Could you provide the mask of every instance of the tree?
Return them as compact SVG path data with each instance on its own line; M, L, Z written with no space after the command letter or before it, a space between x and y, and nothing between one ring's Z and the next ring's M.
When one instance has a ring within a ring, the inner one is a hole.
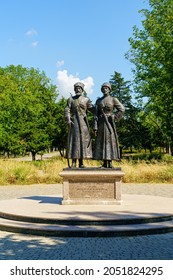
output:
M141 98L146 97L147 102L145 106L148 114L152 114L152 117L157 124L160 125L160 130L162 133L165 145L169 146L173 155L173 23L173 0L148 0L150 5L150 9L141 10L145 18L142 23L144 28L140 31L135 25L133 35L129 40L131 48L127 54L127 58L135 65L134 73L135 79L135 89L138 93L138 97Z
M66 149L67 143L68 128L64 117L64 112L66 105L67 101L66 99L62 97L59 101L56 102L56 108L55 106L54 116L56 121L55 124L55 128L53 137L53 141L52 143L53 147L58 147L58 151L60 152L61 156L64 156L64 150Z
M131 85L130 81L124 81L124 78L122 78L121 74L115 71L113 76L112 74L111 78L110 83L112 87L112 91L111 95L114 96L119 99L121 103L125 106L125 113L123 118L115 125L117 126L118 134L120 142L120 147L121 153L122 155L122 150L124 147L129 148L135 147L139 148L142 144L141 133L142 126L138 117L139 111L140 111L138 107L133 104L132 99L131 92L131 88L130 90Z
M22 109L23 105L24 104L20 101L20 97L18 93L18 86L12 78L10 73L6 73L6 69L0 68L0 127L1 125L0 134L0 148L3 153L5 152L9 157L10 153L16 154L20 153L21 147L20 143L19 130L18 128L20 119L20 113Z
M19 153L31 152L34 161L37 153L46 149L51 145L52 140L51 135L54 128L55 121L54 117L55 103L57 96L57 89L46 76L45 73L33 68L25 68L20 65L17 66L11 65L5 68L0 68L0 121L1 125L0 134L1 150L5 150L9 153L14 153L15 149ZM1 138L5 136L5 140Z

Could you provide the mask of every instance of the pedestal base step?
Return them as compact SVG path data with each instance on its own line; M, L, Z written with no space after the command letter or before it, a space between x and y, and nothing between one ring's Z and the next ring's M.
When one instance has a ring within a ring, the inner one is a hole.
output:
M22 222L4 219L0 218L0 229L4 231L21 233L28 234L45 236L68 237L108 237L125 236L129 236L151 234L157 234L164 233L173 232L173 220L162 222L153 223L122 225L84 225L63 225L59 224L55 225L35 223Z
M125 236L151 234L155 234L173 232L173 199L152 196L136 195L124 195L122 205L97 205L93 206L80 205L61 205L61 199L54 196L45 196L27 197L11 200L1 201L0 208L0 230L6 231L45 236L74 237L108 237Z

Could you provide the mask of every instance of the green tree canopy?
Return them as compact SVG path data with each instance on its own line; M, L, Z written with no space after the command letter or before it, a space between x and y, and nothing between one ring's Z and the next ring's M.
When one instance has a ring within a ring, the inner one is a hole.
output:
M147 97L147 103L145 106L147 114L152 114L153 122L159 126L163 136L165 144L170 146L173 154L173 23L173 0L148 0L150 5L150 9L141 10L145 18L142 22L144 28L140 31L135 25L133 35L129 40L131 47L126 57L135 65L134 73L135 79L135 89L138 93L140 98Z
M138 117L140 110L137 106L134 105L132 100L131 83L130 81L125 81L121 74L115 71L113 75L111 77L110 83L112 87L112 91L111 95L114 96L119 99L119 100L125 107L125 113L123 118L116 124L118 132L120 143L120 148L130 148L134 147L139 148L144 144L141 135L142 137L141 131L145 129L144 128L141 123L139 117Z
M64 153L67 145L67 141L68 129L64 116L64 112L67 102L67 101L63 96L61 99L56 102L56 108L55 106L54 116L56 121L55 123L55 127L53 139L53 143L52 143L54 147L57 147L61 155L64 156Z
M0 149L9 153L20 153L31 152L34 160L37 153L46 149L51 145L52 137L51 139L52 132L55 128L55 118L54 120L55 103L57 96L57 89L46 76L45 73L33 68L26 68L19 65L17 66L11 65L5 68L0 68L0 144Z

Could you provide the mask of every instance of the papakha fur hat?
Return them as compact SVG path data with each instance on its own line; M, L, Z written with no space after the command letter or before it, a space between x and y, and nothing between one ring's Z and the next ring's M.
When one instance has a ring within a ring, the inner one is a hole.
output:
M111 91L111 84L107 82L106 82L102 84L101 89L104 87L108 87Z
M74 84L74 88L77 87L81 87L83 90L85 85L81 82L78 82Z

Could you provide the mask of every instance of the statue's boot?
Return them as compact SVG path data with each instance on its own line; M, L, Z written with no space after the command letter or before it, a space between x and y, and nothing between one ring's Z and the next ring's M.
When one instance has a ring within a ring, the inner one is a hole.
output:
M107 168L107 160L104 160L102 167L105 168Z
M108 168L112 168L112 161L110 159L108 162Z
M83 160L81 159L79 159L79 168L84 168Z

